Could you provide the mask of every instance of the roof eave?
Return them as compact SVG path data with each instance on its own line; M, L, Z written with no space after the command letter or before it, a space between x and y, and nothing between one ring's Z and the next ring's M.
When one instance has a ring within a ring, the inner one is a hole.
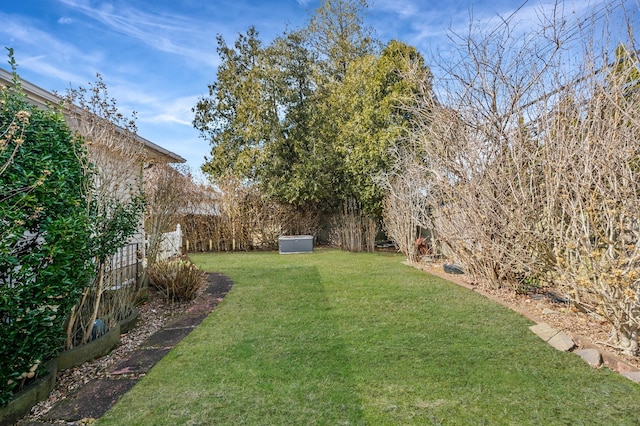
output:
M20 83L23 91L29 100L37 106L45 108L54 105L59 105L64 101L60 97L26 80L20 79ZM136 140L140 143L144 145L151 155L145 160L150 161L156 160L165 163L185 163L186 159L177 154L162 147L136 134ZM0 68L0 84L4 85L8 87L13 87L13 74L4 69Z

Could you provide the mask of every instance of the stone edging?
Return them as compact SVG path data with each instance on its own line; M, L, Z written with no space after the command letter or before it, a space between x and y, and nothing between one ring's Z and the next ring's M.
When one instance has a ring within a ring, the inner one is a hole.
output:
M567 333L550 327L529 311L512 306L500 298L485 292L467 282L459 275L452 275L436 269L427 267L418 263L404 261L403 264L413 267L429 274L434 275L487 297L493 301L514 311L536 323L536 325L529 328L540 337L557 349L574 352L593 367L598 368L603 365L612 370L617 372L631 380L640 383L640 371L636 368L616 355L595 344L585 337L572 333ZM595 355L593 351L598 351L599 357ZM559 346L553 346L557 341ZM574 351L577 345L580 349Z

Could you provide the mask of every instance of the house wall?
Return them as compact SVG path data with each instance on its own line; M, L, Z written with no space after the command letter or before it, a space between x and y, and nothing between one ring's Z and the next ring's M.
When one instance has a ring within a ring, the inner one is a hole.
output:
M142 189L143 168L144 162L165 163L185 163L184 158L145 139L96 116L88 113L75 106L69 106L66 112L65 117L69 127L83 136L86 142L90 161L94 164L97 170L97 192L92 196L105 198L110 197L125 202L131 197L131 193ZM144 222L144 215L141 215L137 231L128 242L113 258L112 267L114 271L126 268L138 267L138 261L144 258L145 239ZM63 99L26 80L21 80L21 89L31 103L42 108L62 104ZM13 87L13 74L0 68L0 86Z

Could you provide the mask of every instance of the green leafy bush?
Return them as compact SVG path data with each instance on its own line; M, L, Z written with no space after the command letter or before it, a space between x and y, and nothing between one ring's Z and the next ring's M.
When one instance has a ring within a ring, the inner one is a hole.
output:
M0 406L6 405L23 383L44 370L43 362L53 357L62 348L64 341L64 322L72 307L91 278L92 264L87 254L88 224L84 190L87 177L83 167L85 156L83 141L71 132L61 114L54 110L43 110L29 104L21 92L18 78L14 71L14 83L17 89L0 89Z
M150 285L160 291L166 299L172 302L193 300L203 286L205 281L205 273L188 260L184 259L174 259L155 263L148 271L149 281Z

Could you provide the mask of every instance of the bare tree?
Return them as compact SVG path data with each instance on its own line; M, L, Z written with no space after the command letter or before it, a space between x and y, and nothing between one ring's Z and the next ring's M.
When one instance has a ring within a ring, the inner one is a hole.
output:
M114 262L113 256L136 234L142 239L143 211L142 164L144 157L144 147L136 135L135 114L129 119L119 112L114 99L109 97L106 85L99 74L97 81L86 88L70 89L64 98L63 109L70 127L83 136L87 146L89 164L84 165L87 175L91 177L88 181L86 206L92 221L92 239L90 243L96 271L94 282L87 286L81 298L72 311L67 324L67 347L85 343L94 335L94 326L98 317L102 317L108 328L130 312L136 289L135 285L121 286L111 280L113 271L121 266ZM103 297L106 291L117 289L119 304L108 306L109 312L104 311Z
M186 167L176 167L165 164L150 163L144 169L144 190L146 198L145 223L145 230L147 234L147 244L146 251L147 267L153 265L156 261L164 240L164 234L175 229L185 216L191 213L209 199L206 194L206 189L195 183Z
M381 178L386 191L385 198L383 202L383 220L385 231L398 248L407 258L411 262L417 261L419 254L416 245L416 241L420 236L420 229L433 229L432 219L429 213L429 196L430 196L427 167L416 154L417 149L408 149L402 145L397 145L392 148L391 155L394 160L394 167ZM429 243L432 251L435 245L435 241L432 237Z

